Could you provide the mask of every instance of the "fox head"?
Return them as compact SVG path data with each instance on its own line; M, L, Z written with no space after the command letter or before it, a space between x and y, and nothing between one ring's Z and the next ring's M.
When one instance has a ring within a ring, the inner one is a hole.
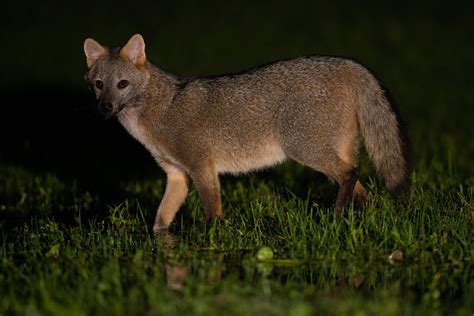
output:
M147 68L147 62L145 52L145 44L143 38L140 34L134 34L123 48L109 49L102 46L96 41L90 38L86 39L84 43L84 50L87 60L88 72L87 79L98 100L99 111L107 118L117 114L126 107L129 102L138 95L149 75Z

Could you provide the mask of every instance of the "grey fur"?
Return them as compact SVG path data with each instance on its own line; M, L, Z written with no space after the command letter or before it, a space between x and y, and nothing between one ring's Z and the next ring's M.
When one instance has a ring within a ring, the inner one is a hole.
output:
M239 173L270 166L290 158L325 174L341 186L336 205L339 211L353 198L363 203L367 194L357 178L357 155L361 137L376 168L390 190L394 189L405 181L407 169L402 140L396 116L375 77L362 66L350 60L332 57L303 57L274 63L237 74L183 80L161 70L148 62L139 64L136 60L145 60L144 43L140 35L134 35L122 50L128 52L114 57L98 49L94 40L86 39L85 50L90 68L88 77L92 85L98 78L104 82L103 90L95 89L100 103L107 102L113 105L113 112L128 131L149 150L157 162L168 173L168 187L157 215L154 231L168 227L185 197L188 187L189 177L193 180L203 201L205 212L209 219L215 217L222 218L218 173ZM124 78L131 84L121 91L115 86ZM129 52L134 58L128 58Z

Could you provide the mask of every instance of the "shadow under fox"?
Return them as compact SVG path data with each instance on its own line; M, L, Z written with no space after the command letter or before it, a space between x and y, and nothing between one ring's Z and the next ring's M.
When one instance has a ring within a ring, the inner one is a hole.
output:
M237 74L183 80L156 67L146 60L144 39L138 34L132 37L124 47L109 50L91 39L85 39L84 48L87 59L89 82L98 99L100 111L108 118L115 116L131 135L144 145L167 174L167 187L156 216L153 232L168 228L187 195L191 179L194 183L202 201L207 219L223 218L218 174L223 173L241 173L274 165L289 158L323 173L340 185L335 206L338 212L353 200L360 204L364 203L368 194L357 178L357 154L362 140L376 169L389 190L395 190L406 181L407 167L403 139L395 113L376 79L366 68L350 60L332 57L304 57L277 62Z

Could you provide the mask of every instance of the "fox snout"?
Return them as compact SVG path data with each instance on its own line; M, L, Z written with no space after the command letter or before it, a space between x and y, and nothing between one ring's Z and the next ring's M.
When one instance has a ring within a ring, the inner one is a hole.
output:
M103 115L105 119L109 119L114 115L118 113L117 107L113 105L113 103L109 101L103 101L99 100L98 108L99 112Z
M99 109L101 113L105 115L105 114L109 114L113 111L113 107L111 103L102 103L99 105Z
M114 104L113 102L107 101L103 101L99 100L98 108L100 113L107 119L109 119L113 116L116 115L123 109L124 105L120 104Z

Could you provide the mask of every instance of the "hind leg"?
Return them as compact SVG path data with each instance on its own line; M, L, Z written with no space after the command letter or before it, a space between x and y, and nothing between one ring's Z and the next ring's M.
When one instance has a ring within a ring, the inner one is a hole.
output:
M291 158L306 166L310 167L315 170L323 173L330 179L339 185L339 190L337 194L336 205L335 204L337 214L342 214L342 209L352 202L353 197L360 197L362 201L366 195L365 189L364 188L357 179L358 174L357 169L354 165L345 162L335 151L326 149L310 154L306 152L296 151L289 151L288 154Z
M323 173L338 184L339 188L335 205L337 214L342 214L342 209L352 202L354 190L356 186L358 173L357 169L352 165L345 162L334 152L330 154L327 151L324 156L316 155L309 157L306 155L294 155L288 154L291 158L315 170Z
M331 179L338 183L339 187L336 201L335 206L336 214L341 215L344 207L348 206L353 200L353 195L356 184L358 175L357 169L352 165L348 164L336 155L330 159L331 163L323 167L321 170L324 173Z
M339 106L335 106L337 100L324 105L333 110L328 112L324 111L326 119L321 120L320 113L314 113L314 122L307 117L297 117L298 124L290 126L291 132L286 131L281 134L283 141L285 153L291 158L324 174L339 184L339 189L336 202L336 212L339 214L343 208L352 201L358 175L356 158L359 146L359 130L357 116L351 103L343 102ZM357 186L356 194L361 187Z
M368 198L368 195L366 190L359 180L357 180L355 184L355 185L353 193L353 200L355 205L357 209L364 209Z
M338 175L338 179L339 187L335 208L336 206L336 212L339 216L342 213L342 209L350 203L352 202L353 194L358 174L357 170L353 167L347 171L343 171Z

